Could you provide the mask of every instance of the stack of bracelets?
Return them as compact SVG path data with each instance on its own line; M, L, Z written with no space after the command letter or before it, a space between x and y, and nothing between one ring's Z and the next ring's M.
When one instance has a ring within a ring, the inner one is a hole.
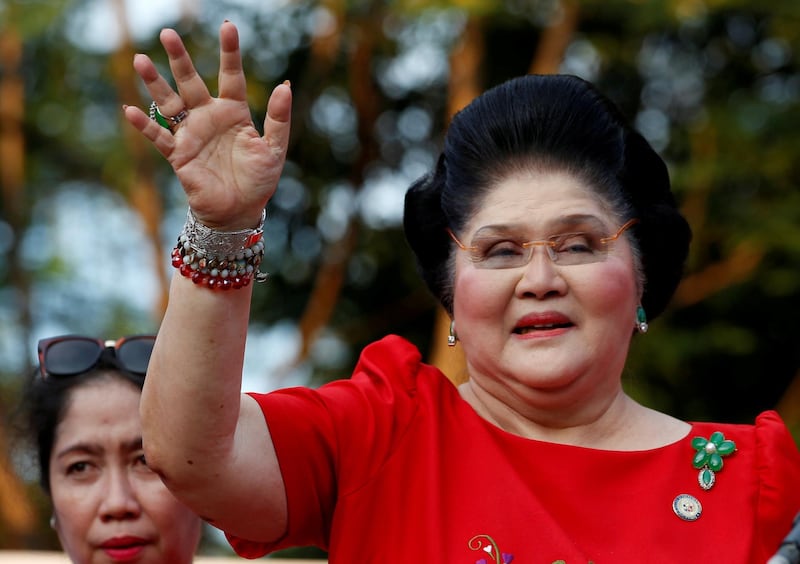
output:
M264 255L263 228L266 211L262 211L261 221L256 229L227 232L214 230L200 223L189 208L186 222L171 256L173 266L178 269L181 275L190 279L196 284L215 290L238 289L249 285L254 279L259 282L265 282L269 274L258 271Z

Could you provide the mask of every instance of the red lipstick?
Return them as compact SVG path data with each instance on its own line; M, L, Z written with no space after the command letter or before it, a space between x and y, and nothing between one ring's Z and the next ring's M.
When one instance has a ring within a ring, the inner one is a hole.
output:
M136 536L125 535L111 538L100 545L100 547L112 561L121 563L131 561L138 557L144 549L147 544L149 544L147 540Z
M518 320L513 329L513 333L517 335L529 337L538 337L551 336L562 334L574 325L569 317L558 312L550 311L551 312L531 313L526 315Z

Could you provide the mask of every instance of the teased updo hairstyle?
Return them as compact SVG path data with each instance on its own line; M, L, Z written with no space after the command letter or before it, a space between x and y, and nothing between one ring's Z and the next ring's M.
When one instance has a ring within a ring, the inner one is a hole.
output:
M133 374L119 368L115 357L106 350L102 354L97 366L87 372L73 376L65 376L42 378L38 367L26 384L21 407L27 426L26 433L34 443L37 453L40 486L47 495L51 495L49 468L57 428L65 416L73 391L97 380L117 378L129 382L141 391L144 383L144 376Z
M453 311L453 264L451 258L455 245L446 233L447 226L458 233L469 220L493 186L515 172L537 170L569 173L589 185L622 221L635 217L640 220L629 232L639 260L644 282L642 304L650 320L664 311L681 279L691 237L690 227L676 205L665 163L644 138L628 124L616 107L589 82L570 75L527 75L512 79L485 92L453 117L445 138L444 148L433 171L413 183L405 196L404 225L406 237L416 256L419 271L429 288L452 317Z

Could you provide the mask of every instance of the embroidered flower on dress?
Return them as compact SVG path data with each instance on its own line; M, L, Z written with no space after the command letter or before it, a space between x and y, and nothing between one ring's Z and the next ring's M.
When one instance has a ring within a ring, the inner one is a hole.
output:
M473 550L483 550L491 559L481 558L476 561L476 564L509 564L513 561L514 555L501 552L496 542L489 535L475 535L469 542L469 548Z
M726 440L722 432L717 431L712 433L709 439L701 437L694 437L691 442L692 447L697 451L693 460L693 466L700 471L698 475L698 482L702 489L709 490L714 485L716 478L715 473L720 471L723 467L723 457L730 455L737 449L734 441Z

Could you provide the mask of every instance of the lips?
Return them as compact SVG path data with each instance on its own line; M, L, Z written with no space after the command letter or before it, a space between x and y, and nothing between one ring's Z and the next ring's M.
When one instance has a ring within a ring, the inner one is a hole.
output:
M109 539L99 546L112 560L119 562L123 562L132 560L139 556L149 542L145 539L139 537L126 535Z
M568 317L558 312L546 312L542 313L529 314L519 319L513 329L513 333L521 335L539 332L544 332L568 328L574 325Z
M111 538L101 544L101 548L120 548L138 545L142 545L147 543L146 539L134 536L126 536L128 535Z

